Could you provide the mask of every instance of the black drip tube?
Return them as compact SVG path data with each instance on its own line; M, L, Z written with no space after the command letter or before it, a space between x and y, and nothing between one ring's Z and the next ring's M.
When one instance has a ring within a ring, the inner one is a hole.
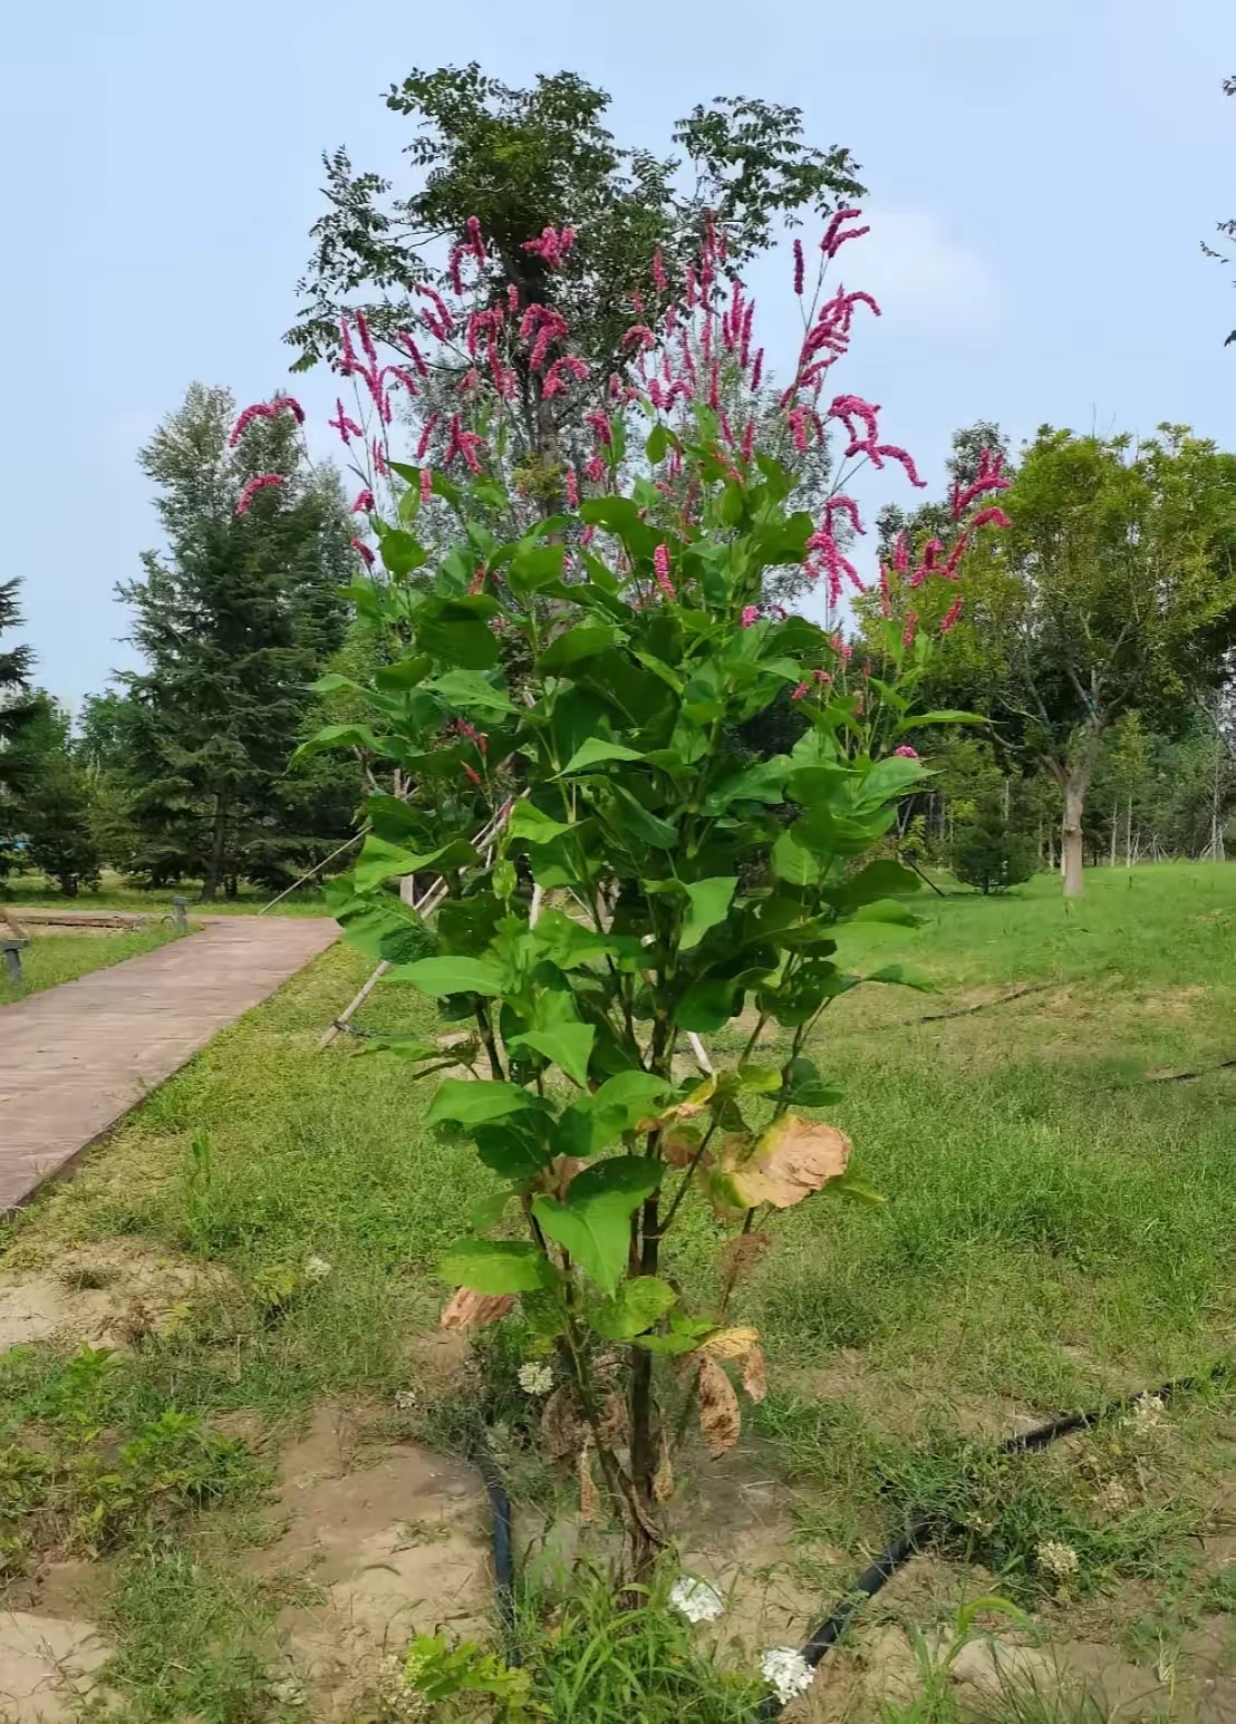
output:
M903 1533L888 1545L856 1579L851 1589L812 1633L800 1651L806 1663L814 1669L843 1634L857 1612L927 1543L940 1524L937 1517L925 1514L914 1515ZM1229 1376L1233 1367L1224 1361L1206 1372L1168 1381L1156 1389L1139 1391L1112 1402L1100 1409L1062 1416L1000 1442L996 1453L1008 1455L1037 1452L1064 1437L1089 1428L1150 1399L1167 1400ZM512 1629L515 1617L513 1536L510 1500L497 1463L481 1435L476 1434L470 1445L470 1456L482 1477L492 1511L492 1550L499 1609L506 1630ZM761 1702L753 1717L762 1724L779 1717L785 1705L774 1693Z

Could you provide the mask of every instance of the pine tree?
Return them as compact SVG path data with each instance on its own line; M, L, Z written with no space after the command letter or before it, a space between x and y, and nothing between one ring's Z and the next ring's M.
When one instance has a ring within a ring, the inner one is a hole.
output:
M166 534L166 550L143 555L145 579L120 585L120 593L137 611L133 639L147 660L147 669L121 677L130 698L123 719L136 847L130 866L155 884L198 876L204 902L247 878L282 879L314 854L318 840L348 833L348 798L309 797L288 764L313 699L308 687L344 638L347 608L339 590L351 569L348 517L336 473L309 469L298 445L295 421L288 411L252 421L234 449L229 442L236 409L228 390L196 384L139 455L142 468L159 488L155 507ZM276 473L283 483L259 490L241 516L236 501L249 479Z
M90 777L73 746L68 715L42 690L34 695L34 711L16 745L31 767L16 804L29 862L53 880L63 896L75 896L81 886L99 884L100 851L95 831L94 802Z
M13 864L20 829L16 799L28 780L30 767L29 756L19 745L22 735L36 711L28 686L28 677L34 659L31 650L26 644L0 648L0 881ZM0 638L21 623L21 618L17 596L19 581L14 579L0 584Z

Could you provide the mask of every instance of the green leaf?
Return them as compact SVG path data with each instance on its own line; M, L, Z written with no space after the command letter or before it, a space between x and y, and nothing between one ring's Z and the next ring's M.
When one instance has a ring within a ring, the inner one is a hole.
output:
M574 753L558 776L565 776L613 761L637 761L645 759L640 751L602 737L589 737Z
M516 711L505 690L497 688L475 670L455 669L425 684L427 689L437 694L454 708L466 711L478 711L506 716Z
M491 1122L537 1107L537 1098L520 1085L492 1080L468 1080L447 1078L441 1083L425 1116L425 1125L430 1126L443 1122L452 1122L467 1126Z
M871 1206L885 1205L888 1200L884 1195L847 1169L844 1174L829 1181L824 1188L825 1193L855 1200Z
M773 869L777 878L791 885L802 887L818 883L822 874L821 865L812 854L795 839L793 826L782 831L772 848Z
M856 797L856 808L861 809L876 806L901 795L927 775L920 760L892 755L877 762L865 776Z
M726 920L738 881L733 876L712 878L685 884L690 902L680 941L680 950L694 949L709 929Z
M507 578L513 591L522 596L536 592L561 578L566 548L562 545L523 544L513 558Z
M699 1033L713 1033L721 1029L734 1014L736 985L731 979L706 977L693 983L674 1010L674 1022L682 1029Z
M815 1062L804 1057L794 1059L791 1069L789 1084L782 1099L789 1105L796 1107L821 1107L832 1106L844 1098L842 1092L821 1081Z
M293 763L329 749L338 748L359 749L365 752L389 758L390 744L387 739L379 739L368 726L352 723L339 723L325 726L313 736L298 746L291 758Z
M924 971L909 965L897 963L886 966L860 979L864 981L906 986L921 992L937 992L938 986L934 979Z
M557 674L574 664L596 656L611 646L616 638L612 628L600 625L584 624L568 629L556 638L536 662L535 669L540 674Z
M677 1301L678 1295L667 1282L652 1276L642 1276L622 1283L614 1297L592 1302L585 1309L585 1318L593 1329L607 1339L617 1342L626 1342L650 1329Z
M704 814L717 814L722 812L733 802L739 800L758 801L767 804L777 804L784 800L786 779L792 764L788 756L776 755L767 760L755 763L724 779L709 792L704 804Z
M630 1070L618 1074L605 1082L593 1093L577 1100L563 1112L558 1121L558 1148L560 1153L587 1159L658 1113L664 1101L675 1092L673 1082L639 1070Z
M416 654L404 658L393 664L378 667L374 673L374 685L385 692L406 692L420 685L431 665L430 659L424 654Z
M615 782L610 784L610 790L625 810L625 814L619 812L614 822L623 838L633 838L658 849L677 850L680 840L677 828L672 822L652 813L624 786Z
M611 1295L615 1292L628 1256L630 1237L629 1219L635 1208L659 1186L665 1170L662 1163L647 1157L615 1157L582 1171L572 1183L565 1203L549 1197L538 1197L533 1204L534 1214L545 1232L571 1254L584 1273Z
M646 1334L635 1338L634 1344L659 1356L672 1356L693 1352L705 1338L715 1330L716 1326L711 1319L704 1317L692 1317L680 1312L671 1317L669 1334Z
M903 734L922 726L941 724L989 724L991 720L983 715L960 710L941 709L911 716L898 726L896 734Z
M555 1278L553 1267L543 1252L532 1242L497 1242L473 1239L458 1242L443 1258L438 1269L439 1277L449 1284L492 1295L531 1292L552 1286Z
M473 865L479 860L476 850L468 840L457 839L428 854L412 853L370 832L367 837L354 871L355 886L359 892L370 890L387 880L425 871L444 873L448 870Z
M499 648L497 638L479 617L436 617L419 620L417 627L417 644L434 657L451 665L478 670L493 668L499 661Z
M645 455L650 464L657 465L665 458L669 442L667 429L663 423L657 422L649 433L645 445Z
M509 1039L510 1047L527 1046L557 1066L582 1087L586 1088L588 1080L588 1064L596 1032L594 1025L577 1022L563 1022L548 1028L525 1032Z
M827 902L841 910L852 910L862 905L892 896L921 890L921 881L912 871L889 859L879 859L870 863L851 879L834 889L825 891L823 895Z
M572 830L570 823L557 821L526 799L517 800L509 822L508 829L511 837L524 838L536 844L547 844Z
M400 529L391 529L380 535L379 552L385 567L394 576L399 578L422 566L426 559L426 553L416 538L411 534Z
M498 1191L475 1203L470 1213L469 1224L473 1232L479 1234L486 1233L502 1219L514 1196L511 1191Z
M393 972L398 978L409 982L421 992L435 997L468 992L494 996L503 992L502 976L495 965L487 961L462 955L427 957L411 964L400 966Z

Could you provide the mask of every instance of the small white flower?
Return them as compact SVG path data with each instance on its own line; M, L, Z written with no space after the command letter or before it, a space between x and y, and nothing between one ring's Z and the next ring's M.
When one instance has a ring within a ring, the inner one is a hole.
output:
M1080 1559L1076 1549L1061 1541L1052 1539L1042 1542L1036 1549L1036 1556L1039 1566L1058 1580L1065 1580L1076 1574L1080 1567Z
M1138 1435L1150 1435L1162 1428L1165 1422L1163 1399L1157 1395L1147 1395L1139 1398L1134 1404L1128 1421Z
M415 1391L407 1388L396 1391L394 1398L394 1404L399 1411L409 1413L415 1410L417 1406L417 1397Z
M527 1361L518 1371L518 1381L521 1388L530 1395L539 1396L548 1394L553 1386L553 1369L549 1364L535 1361Z
M333 1266L326 1260L319 1256L311 1255L306 1261L304 1267L304 1274L306 1279L313 1282L321 1281L331 1274Z
M760 1670L764 1678L774 1689L780 1701L785 1704L805 1692L813 1680L814 1670L795 1648L779 1647L765 1650L760 1657Z
M1100 1484L1095 1496L1096 1505L1108 1513L1115 1513L1127 1509L1130 1505L1130 1492L1121 1480L1113 1478Z
M716 1589L707 1582L697 1577L684 1575L676 1581L671 1591L669 1603L692 1623L709 1622L716 1620L724 1611L724 1601Z

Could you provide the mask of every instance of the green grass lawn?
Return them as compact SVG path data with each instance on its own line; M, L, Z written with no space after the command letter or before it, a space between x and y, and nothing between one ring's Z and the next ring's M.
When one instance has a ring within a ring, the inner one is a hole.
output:
M790 1555L824 1604L917 1507L936 1504L949 1527L935 1556L869 1608L870 1624L951 1621L960 1598L998 1590L1031 1611L1048 1640L1088 1639L1151 1667L1186 1653L1199 1624L1236 1608L1236 1590L1210 1553L1236 1458L1236 1392L1218 1384L1183 1397L1145 1430L1118 1421L1036 1458L994 1462L985 1446L1021 1419L1089 1406L1236 1355L1236 1069L1211 1069L1236 1056L1236 867L1169 865L1087 873L1085 899L1067 905L1046 876L1004 899L920 894L921 931L868 928L843 959L907 957L934 977L938 993L871 987L842 998L826 1016L811 1055L846 1098L830 1115L854 1137L856 1170L888 1200L873 1208L820 1197L779 1219L779 1243L740 1292L734 1317L758 1324L769 1353L770 1396L751 1423L756 1466L795 1494L801 1542ZM245 1415L284 1435L327 1396L367 1406L384 1432L409 1428L393 1410L397 1391L418 1379L415 1337L433 1326L442 1296L431 1266L493 1182L468 1147L440 1142L419 1123L429 1096L399 1066L343 1040L319 1054L319 1036L370 969L364 958L338 947L222 1036L145 1102L72 1184L47 1194L0 1236L9 1275L45 1272L67 1249L124 1244L218 1266L227 1285L125 1354L109 1378L97 1421L136 1437L170 1414L211 1422ZM138 1717L276 1718L219 1650L242 1622L259 1641L271 1607L235 1576L254 1479L230 1448L201 1459L217 1507L165 1503L153 1519L130 1507L110 1534L110 1623L122 1641L124 1689ZM23 1412L0 1414L0 1450L28 1442L42 1396L62 1405L66 1355L42 1346L22 1351ZM361 1026L432 1030L432 1007L405 986L384 982L364 1005ZM716 1234L701 1215L681 1237L669 1270L715 1286ZM0 1519L22 1520L30 1560L8 1559L14 1577L36 1557L43 1519L7 1508L0 1460ZM1038 1553L1052 1539L1078 1552L1078 1577L1058 1585ZM168 1561L167 1526L202 1562ZM450 1404L433 1411L435 1440L450 1441ZM73 1430L62 1437L67 1475L79 1479ZM729 1056L747 1039L738 1027L711 1045ZM494 1380L510 1381L514 1366L499 1346ZM178 1643L194 1676L175 1677Z
M19 913L21 905L72 910L105 909L154 914L170 909L174 896L186 897L191 910L199 906L200 884L191 880L172 887L147 890L126 883L124 876L105 870L98 889L81 888L73 899L66 899L46 876L36 872L9 876L4 883L3 899ZM244 884L235 900L222 896L204 909L209 915L252 914L264 909L276 896L275 890ZM299 888L268 913L279 914L319 915L327 913L321 889L311 885Z
M0 972L0 1004L8 1003L154 949L176 937L169 924L164 923L132 931L103 931L78 935L44 933L35 925L28 928L31 943L21 952L22 985L15 988L4 972ZM8 930L0 926L0 934Z

